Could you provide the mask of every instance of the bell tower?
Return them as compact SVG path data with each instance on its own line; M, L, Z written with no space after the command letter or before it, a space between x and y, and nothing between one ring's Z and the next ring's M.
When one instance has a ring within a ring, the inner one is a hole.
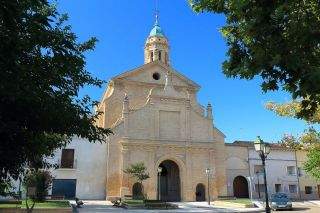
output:
M155 61L160 61L168 66L169 66L169 46L168 41L161 28L159 24L159 16L157 12L156 11L155 19L155 23L146 41L144 49L144 60L145 64Z

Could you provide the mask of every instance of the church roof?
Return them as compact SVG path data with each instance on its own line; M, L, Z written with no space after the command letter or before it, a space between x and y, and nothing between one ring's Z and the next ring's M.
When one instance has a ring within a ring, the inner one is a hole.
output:
M245 141L237 140L232 143L224 143L228 146L236 146L247 147L254 148L254 141ZM293 150L289 147L285 147L278 143L268 142L267 143L271 146L271 148L276 149L289 150Z
M152 37L150 36L164 37L165 37L165 36L161 28L158 24L159 23L155 23L155 24L151 31L150 32L149 36Z
M178 77L189 84L196 88L197 90L200 89L200 85L199 85L193 81L176 70L175 70L172 68L167 66L161 62L159 61L154 61L147 64L145 64L132 70L130 70L128 71L113 77L111 80L122 78L124 78L133 74L143 71L144 69L145 68L156 65L160 66L168 70L169 68L171 72Z
M151 31L150 32L149 37L155 36L158 37L165 37L165 36L159 24L159 20L158 11L156 13L154 26L153 27Z

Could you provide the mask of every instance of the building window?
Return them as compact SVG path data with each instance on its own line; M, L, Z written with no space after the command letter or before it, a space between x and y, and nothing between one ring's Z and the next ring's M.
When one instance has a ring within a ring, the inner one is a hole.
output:
M281 184L275 184L275 190L276 194L277 192L281 192Z
M312 194L312 186L305 186L305 194Z
M61 168L73 168L74 166L74 149L62 149L61 164Z
M254 165L254 173L257 174L263 174L263 166L261 165Z
M292 193L297 193L297 185L289 185L289 192Z
M150 57L151 61L153 61L153 52L151 50Z
M154 80L159 80L160 78L160 74L157 72L155 72L155 74L154 72L152 76Z
M287 166L287 175L296 175L296 173L295 166Z
M161 60L161 51L159 51L158 58L160 62Z

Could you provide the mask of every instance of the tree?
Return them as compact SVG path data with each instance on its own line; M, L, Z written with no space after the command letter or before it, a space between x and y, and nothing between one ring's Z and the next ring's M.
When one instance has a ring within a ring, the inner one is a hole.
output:
M302 0L281 1L259 0L260 1L244 0L240 1L236 0L188 0L195 12L201 12L206 11L226 15L226 25L222 27L221 31L227 42L228 48L228 58L223 64L223 72L228 77L239 77L243 79L252 79L257 76L261 77L263 81L261 85L263 92L282 89L291 93L294 100L299 99L301 102L301 109L297 115L299 118L308 118L317 110L320 100L320 5L318 0L300 1Z
M6 181L4 182L0 182L0 196L4 196L5 197L11 194L11 191L13 188L11 181Z
M299 115L303 109L303 107L300 101L294 100L296 101L292 101L285 103L281 103L281 104L273 102L269 102L266 104L266 108L274 112L278 115L281 116L294 118L299 119L301 119L305 121L309 124L311 125L314 124L320 124L320 110L319 106L318 109L317 107L313 115L306 118L300 118Z
M307 155L307 160L304 165L305 170L313 177L319 181L320 181L320 148L319 146L309 151Z
M52 177L49 171L43 170L36 170L32 169L27 172L23 182L27 192L26 202L27 212L32 212L36 202L41 202L45 201L45 197L48 195L48 191L51 186L52 182ZM31 199L32 203L30 207L27 199Z
M127 168L124 171L125 173L130 175L130 176L134 178L143 186L142 183L145 180L149 178L150 178L149 173L148 174L147 169L143 162L138 162L140 163L132 164ZM144 196L143 188L142 186L142 193Z
M55 6L46 0L0 0L0 101L0 182L8 181L10 178L17 179L27 166L41 168L47 165L43 160L46 156L52 156L54 150L68 144L74 135L85 138L92 142L103 142L106 135L112 132L108 129L101 128L94 125L100 113L92 114L92 107L95 103L87 96L79 97L79 89L88 86L101 86L104 82L92 76L86 69L85 52L93 50L97 39L93 37L84 42L78 42L76 36L71 30L71 26L64 23L68 18L66 14L59 14Z

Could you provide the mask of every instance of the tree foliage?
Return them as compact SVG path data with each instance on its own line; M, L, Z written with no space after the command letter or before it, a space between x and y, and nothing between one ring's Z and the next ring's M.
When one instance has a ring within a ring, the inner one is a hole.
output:
M319 146L309 151L307 155L307 160L304 165L305 170L313 177L320 181L320 148Z
M26 174L23 181L23 185L27 189L27 193L29 188L31 187L35 189L34 194L28 197L32 199L40 202L45 200L45 198L48 194L48 190L50 189L52 182L53 177L52 176L49 171L45 170L31 170L26 173Z
M320 153L320 133L311 125L316 125L320 123L320 111L318 107L314 114L308 118L302 119L310 125L310 128L306 130L301 134L297 137L293 137L292 135L285 135L280 142L284 146L289 147L296 150L305 150L307 153L307 160L304 165L304 169L313 177L320 180L320 165L319 160L316 160ZM299 118L298 114L302 109L301 102L297 101L293 101L287 103L279 104L272 102L266 103L266 108L276 113L277 115L287 117L295 118Z
M317 129L312 126L320 124L320 108L317 108L315 112L312 116L303 119L310 127L309 129L305 130L303 134L302 134L297 138L290 136L285 136L282 141L283 144L291 147L297 149L313 150L316 147L320 146L320 134ZM297 101L293 101L286 103L280 104L273 102L269 102L266 104L266 108L280 116L292 118L296 118L300 119L298 115L301 112L302 108L301 102Z
M149 178L150 178L149 174L145 165L143 162L138 162L140 163L132 164L127 168L123 171L127 174L128 174L132 177L136 178L138 182L142 183L145 180Z
M320 108L318 107L315 111L313 115L306 118L300 118L298 115L301 113L302 109L301 101L295 100L293 101L279 104L274 102L269 102L266 104L266 108L276 113L277 115L286 117L290 117L299 119L303 119L305 121L309 124L320 124Z
M6 180L10 177L17 179L19 175L27 165L39 168L43 167L42 157L51 156L54 150L69 143L74 135L85 138L91 142L104 140L105 135L110 134L110 130L97 127L94 123L97 118L98 114L92 114L92 107L94 103L89 97L79 97L79 89L85 86L100 86L104 82L92 76L86 69L85 52L93 50L97 39L93 37L84 42L78 42L75 34L71 30L71 26L64 23L68 18L66 14L59 14L55 6L46 0L0 0L0 123L0 182Z
M150 178L149 174L145 165L143 162L137 162L139 163L132 164L127 168L123 172L129 175L133 178L134 178L141 184L142 188L142 197L145 198L146 198L146 195L144 193L144 189L142 183L145 180L149 178Z
M303 118L310 117L318 108L320 97L320 5L318 0L300 1L302 0L281 1L259 0L260 1L246 0L189 0L193 9L197 12L207 11L226 15L226 25L222 27L221 31L227 42L228 48L228 58L223 64L223 72L228 77L239 77L243 79L252 79L257 76L261 77L263 81L261 85L263 91L283 89L292 94L293 99L301 99L301 108L297 114L298 117Z
M27 212L32 212L36 202L41 202L45 201L45 198L48 194L48 192L51 186L53 177L51 176L50 172L45 170L40 170L32 169L27 171L23 180L23 184L26 189L27 194L26 192L27 197L26 198L26 202ZM29 206L29 201L28 203L29 198L32 202L31 206Z
M283 138L281 139L280 144L281 144L286 147L289 147L295 150L304 150L309 152L315 149L320 148L320 133L318 132L313 128L310 128L306 130L300 135L301 136L295 137L291 135L285 134Z
M12 182L10 181L5 181L1 182L0 180L0 196L4 196L5 197L9 195L10 195L12 188L13 190Z

